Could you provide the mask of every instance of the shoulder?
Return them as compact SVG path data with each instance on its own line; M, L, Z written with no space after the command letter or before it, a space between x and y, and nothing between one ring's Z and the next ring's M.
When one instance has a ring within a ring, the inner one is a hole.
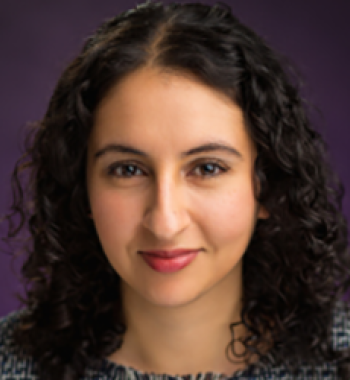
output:
M5 316L0 318L0 378L4 380L17 378L16 379L20 380L24 379L29 380L36 380L35 370L33 361L30 357L26 357L20 349L15 344L13 336L15 328L20 323L21 317L28 311L25 309L14 311Z
M345 350L350 348L350 301L338 300L337 301L333 310L333 323L331 332L332 338L333 349L337 351Z
M22 316L28 315L28 309L23 309L14 311L3 317L0 317L0 380L37 380L39 379L37 367L35 360L31 357L25 354L23 350L15 344L14 335L15 328L21 323ZM95 366L89 365L82 380L105 379L105 368L101 374L100 368L95 368Z

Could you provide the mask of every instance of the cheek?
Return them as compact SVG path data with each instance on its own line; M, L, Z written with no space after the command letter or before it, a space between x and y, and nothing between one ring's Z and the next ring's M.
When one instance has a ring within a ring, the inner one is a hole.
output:
M250 237L253 231L256 219L256 202L253 194L249 186L245 189L241 187L239 190L235 190L221 194L212 198L210 202L203 202L201 208L201 218L204 223L203 227L206 235L211 240L214 245L223 244L239 243L246 244Z
M139 215L139 209L134 199L133 202L123 195L114 192L100 191L101 192L92 193L90 199L91 208L93 217L97 232L103 245L107 251L110 244L116 244L124 242L132 235L137 226Z

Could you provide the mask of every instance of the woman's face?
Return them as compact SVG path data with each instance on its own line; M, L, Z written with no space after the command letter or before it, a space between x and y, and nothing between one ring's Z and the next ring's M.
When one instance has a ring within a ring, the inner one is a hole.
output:
M252 235L257 219L266 217L266 212L258 206L254 197L253 168L256 151L245 129L241 109L222 94L186 76L162 73L155 69L143 68L126 77L106 96L97 109L94 126L89 140L87 170L87 185L93 221L106 256L126 287L143 299L154 304L170 306L182 305L226 284L235 284L241 272L241 260ZM153 250L171 250L180 248L200 250L192 261L181 269L167 271L163 259L156 269L148 264L141 252Z

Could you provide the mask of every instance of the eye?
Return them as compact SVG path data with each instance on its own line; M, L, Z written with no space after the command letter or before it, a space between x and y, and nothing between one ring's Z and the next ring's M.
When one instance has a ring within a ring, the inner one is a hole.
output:
M213 161L206 161L208 162L203 162L196 166L194 170L195 174L200 176L203 177L211 177L216 176L228 171L229 169L220 164L220 166L217 162Z
M139 166L134 163L130 162L123 163L119 162L113 164L109 166L108 171L108 175L119 178L128 178L137 177L145 175L145 173ZM211 161L201 162L195 166L191 173L197 176L207 178L214 177L219 175L228 171L230 169L212 160Z
M121 178L128 178L143 175L144 173L138 166L132 163L115 163L111 165L110 165L108 169L108 175L115 176Z

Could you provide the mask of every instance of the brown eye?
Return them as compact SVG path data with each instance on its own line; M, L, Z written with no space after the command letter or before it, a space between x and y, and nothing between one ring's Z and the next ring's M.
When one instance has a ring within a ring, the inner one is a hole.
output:
M205 162L200 164L195 167L194 171L196 175L198 175L202 177L213 177L228 171L228 168L224 167L223 166L216 163L217 162L213 162L209 161L211 162Z
M115 163L110 166L108 170L108 175L114 176L120 178L129 178L141 175L143 175L143 171L134 164L130 163L125 163L123 164L119 163Z

